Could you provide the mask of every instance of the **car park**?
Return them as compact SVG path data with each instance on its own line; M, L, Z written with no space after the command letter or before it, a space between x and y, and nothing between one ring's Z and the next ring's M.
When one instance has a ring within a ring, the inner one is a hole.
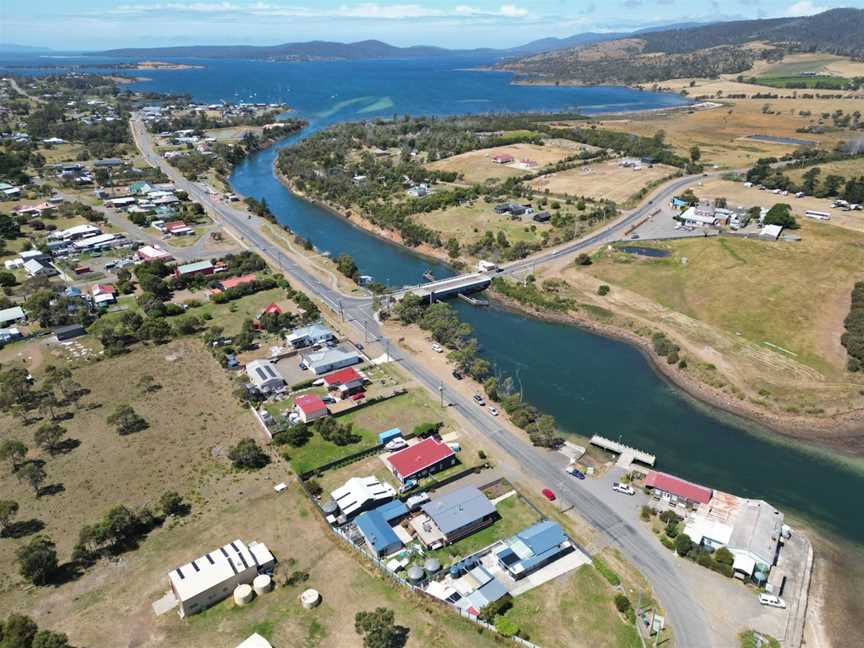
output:
M624 494L629 495L635 495L635 489L631 486L627 484L623 484L618 482L614 482L612 487L613 491Z
M777 596L765 593L761 593L759 596L759 601L761 605L783 609L787 608L784 600Z
M543 488L541 492L546 499L550 501L554 501L557 499L556 496L553 491L547 488Z

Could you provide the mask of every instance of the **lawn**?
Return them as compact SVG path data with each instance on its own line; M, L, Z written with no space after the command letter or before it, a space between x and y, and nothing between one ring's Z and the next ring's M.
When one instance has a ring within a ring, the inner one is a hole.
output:
M661 305L759 345L775 345L794 358L828 375L840 375L845 369L845 354L837 343L843 329L842 323L848 312L849 294L854 282L860 279L864 255L864 235L828 224L801 222L800 242L767 242L726 237L684 240L660 244L671 252L671 256L661 259L637 258L623 253L603 252L587 271L604 281L625 287Z
M486 231L490 231L497 236L498 232L504 232L511 244L518 241L541 242L543 232L552 229L549 223L542 224L533 222L529 216L514 220L507 214L495 214L495 204L486 203L483 199L472 202L426 213L416 214L411 217L416 221L441 233L442 239L455 238L464 246L482 239Z
M613 603L614 591L591 565L583 565L569 574L526 592L515 599L513 607L505 616L515 622L530 641L548 648L579 646L595 648L640 648L642 644L634 627L625 621L617 611Z
M513 495L495 505L501 518L489 526L461 540L437 550L431 553L446 563L451 559L461 558L472 554L488 546L497 541L511 536L525 528L539 521L539 517L536 511L519 495Z
M822 89L830 88L837 89L844 87L849 83L849 79L843 77L830 75L820 76L805 76L795 75L793 76L764 76L756 79L756 84L779 88L802 89L802 88L811 89L817 88Z
M230 336L239 333L244 319L256 319L269 304L285 300L286 294L284 290L277 287L246 296L240 299L223 304L218 304L208 301L206 291L200 291L194 294L192 298L202 302L201 306L189 310L190 313L200 317L210 314L212 318L208 324L222 326L225 335Z
M472 183L481 183L489 179L502 179L526 175L578 153L580 147L568 142L566 147L552 141L543 146L525 143L519 143L471 151L433 162L427 166L432 170L454 171L462 175L465 182ZM508 154L515 158L515 162L510 164L496 164L493 160L496 156ZM533 160L537 166L531 167L517 165L523 159ZM528 131L514 131L509 135L514 139L524 135L529 135Z
M374 446L378 444L378 433L396 427L401 428L405 434L410 433L420 423L448 420L445 413L430 398L425 391L417 389L402 395L341 415L336 419L342 424L353 423L353 432L361 437L360 442L344 446L338 446L321 438L317 433L303 446L299 448L286 447L295 472L303 473L325 464ZM286 407L279 403L280 410Z

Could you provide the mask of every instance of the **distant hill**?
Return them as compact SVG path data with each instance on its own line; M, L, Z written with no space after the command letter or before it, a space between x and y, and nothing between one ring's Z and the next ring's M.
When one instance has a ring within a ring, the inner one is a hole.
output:
M852 56L864 56L864 9L834 9L810 17L736 21L633 33L619 39L572 47L509 60L501 63L498 68L520 73L524 78L546 81L568 81L592 84L609 83L648 83L683 77L706 77L742 72L750 68L757 57L773 60L790 51L821 52Z
M10 53L29 54L54 51L46 47L30 46L9 43L0 43L0 53Z

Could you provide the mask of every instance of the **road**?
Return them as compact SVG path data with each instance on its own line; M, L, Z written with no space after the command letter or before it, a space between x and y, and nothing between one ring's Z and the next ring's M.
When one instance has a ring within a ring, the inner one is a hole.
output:
M564 507L572 505L572 510L595 527L637 567L649 581L666 611L667 622L672 626L678 646L707 648L712 644L702 611L676 570L670 553L652 538L643 537L610 507L566 478L551 452L534 447L522 438L501 429L487 412L456 392L447 392L448 401L482 434L518 463L533 480L553 487ZM362 333L366 324L370 335L389 345L391 358L431 392L437 393L441 382L438 376L410 355L403 354L387 339L375 318L371 297L346 296L320 281L281 250L267 240L260 230L264 221L219 201L188 180L155 152L151 136L141 121L133 117L132 128L135 141L147 161L160 168L181 189L210 210L216 219L235 230L245 244L268 257L301 288L314 294L335 312L340 313ZM567 246L567 251L556 250L555 256L572 252L592 244L583 240ZM629 220L617 222L606 229L605 234L627 227ZM640 216L636 209L627 219L637 220ZM683 184L663 190L672 193ZM603 233L599 232L588 238L602 237Z

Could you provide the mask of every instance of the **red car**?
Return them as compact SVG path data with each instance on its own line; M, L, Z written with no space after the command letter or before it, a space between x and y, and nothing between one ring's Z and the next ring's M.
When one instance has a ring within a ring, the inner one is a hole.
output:
M556 496L553 491L547 488L545 488L540 492L550 501L554 501L556 500Z

